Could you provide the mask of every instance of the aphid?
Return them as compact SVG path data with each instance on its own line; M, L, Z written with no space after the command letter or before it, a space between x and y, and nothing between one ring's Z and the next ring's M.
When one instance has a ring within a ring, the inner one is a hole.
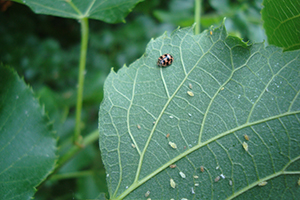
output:
M156 122L154 120L153 124L154 126Z
M242 142L244 143L242 144L244 149L246 150L244 151L248 151L248 144L246 142Z
M179 173L182 178L186 178L186 176L181 170Z
M170 119L175 118L173 116L169 116L169 118L172 118Z
M166 136L166 138L169 138L170 134L168 133Z
M199 186L199 183L196 183L194 184L196 188L197 187Z
M189 83L189 88L192 89L192 85L193 84Z
M199 177L195 175L193 177L196 179L200 178Z
M145 197L148 197L150 195L150 191L149 190L145 193Z
M194 93L191 91L187 91L187 94L192 97L194 96Z
M172 179L170 179L170 186L173 188L177 187L176 186L176 184L174 180Z
M263 181L259 183L258 186L264 186L268 183L265 181Z
M132 142L131 145L133 148L137 148L136 147Z
M140 129L141 129L141 127L138 123L137 128Z
M172 168L176 168L176 164L173 164L168 167Z
M218 182L220 180L220 176L218 176L213 180L216 182Z
M172 64L172 63L174 59L172 55L168 54L164 54L158 58L157 65L160 67L166 67Z
M232 186L232 180L229 180L229 185Z
M298 180L298 184L300 187L300 177Z
M219 168L219 166L217 166L216 169L217 171Z
M225 179L225 176L222 174L219 176L223 179Z
M244 136L244 138L248 141L249 141L249 137L246 133Z
M223 88L222 86L221 91L224 90L224 86Z
M195 194L193 186L191 189L191 193L194 194Z
M192 114L189 113L188 114L191 118Z
M177 149L177 145L175 143L171 142L169 142L169 144L173 149Z
M214 34L213 33L210 29L210 35Z
M205 171L203 166L200 167L201 172L204 172Z

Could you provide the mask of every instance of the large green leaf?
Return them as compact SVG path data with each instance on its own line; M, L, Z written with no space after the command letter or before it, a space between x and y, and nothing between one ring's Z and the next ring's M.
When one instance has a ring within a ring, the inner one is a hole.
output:
M6 67L0 66L0 199L31 199L37 189L34 188L41 183L54 168L56 157L55 153L56 149L56 141L55 136L51 130L48 119L44 115L43 111L38 102L34 97L32 91L18 76L16 72Z
M131 10L137 3L144 0L23 0L23 3L31 8L35 13L42 14L52 15L61 17L77 19L88 18L100 20L104 21L108 23L114 23L124 21L124 18Z
M177 29L171 36L163 35L149 43L144 55L128 67L124 67L116 73L112 71L105 82L104 91L104 98L99 112L100 147L107 174L107 182L111 199L143 199L149 190L151 199L221 199L239 197L243 199L253 199L253 195L259 199L277 198L292 199L300 195L300 191L297 185L300 172L300 70L299 51L283 53L281 49L276 47L265 47L262 43L249 46L236 37L228 36L224 25L212 31L205 31L198 35L193 35L193 28ZM174 58L173 65L165 68L159 68L156 63L159 56L169 52ZM175 180L176 188L170 187L170 179ZM168 142L176 143L177 149L172 148ZM257 185L264 181L268 183L264 186ZM170 164L176 164L177 168L170 168ZM186 179L180 176L180 172L184 172Z
M299 26L300 28L300 0L284 0L286 1L278 0L264 0L263 3L264 8L262 10L262 18L264 21L264 27L266 31L268 38L268 42L277 46L286 48L284 50L293 50L300 49L300 31Z

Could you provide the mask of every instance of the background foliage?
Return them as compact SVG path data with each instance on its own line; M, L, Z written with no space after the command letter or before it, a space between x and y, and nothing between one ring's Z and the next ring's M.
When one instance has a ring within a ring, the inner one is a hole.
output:
M0 61L4 64L13 67L26 82L31 85L36 94L53 124L53 129L57 131L59 149L58 154L62 155L72 147L71 139L74 129L75 119L76 90L78 67L78 57L80 46L80 26L76 20L44 15L36 15L26 6L8 1L0 1L1 8L0 19ZM166 31L171 32L178 26L191 26L194 22L194 0L168 0L164 1L152 0L139 3L127 17L126 23L110 24L90 19L90 34L87 58L86 77L84 88L82 119L83 137L97 128L97 123L99 104L103 97L102 89L104 81L112 66L116 72L125 63L131 63L142 55L149 40L162 34ZM86 147L62 167L40 187L35 196L36 199L75 199L95 198L102 192L108 193L105 181L105 173L100 157L98 143L97 141ZM256 42L261 42L266 39L262 26L262 22L260 12L262 8L260 0L254 1L223 1L211 0L202 2L201 30L206 29L212 25L218 27L226 16L225 25L229 34L238 36L251 43ZM180 15L176 14L180 8Z

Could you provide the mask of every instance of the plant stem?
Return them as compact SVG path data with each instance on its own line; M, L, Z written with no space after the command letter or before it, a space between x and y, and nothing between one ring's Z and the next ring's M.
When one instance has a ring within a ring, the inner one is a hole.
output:
M201 30L200 26L201 10L201 0L195 0L195 22L196 24L195 29L195 33L196 35L200 33L200 28Z
M56 171L70 159L78 152L83 148L77 145L73 145L68 151L68 152L61 157L60 158L57 163L57 169L54 171ZM98 130L92 131L89 135L85 136L81 144L83 145L81 146L86 146L94 142L95 141L99 138L99 134Z
M50 180L54 181L59 180L65 179L76 178L88 176L93 174L94 172L91 170L86 170L88 171L83 171L75 172L60 174L55 174L52 176L51 176Z
M80 61L79 65L78 82L77 98L76 111L76 122L73 140L74 144L80 145L81 133L81 112L82 108L83 92L84 82L85 70L86 60L88 41L88 18L84 18L80 20L81 28L81 44Z
M52 175L53 177L65 163L69 160L77 153L83 149L81 146L76 145L72 145L72 146L68 151L68 152L58 159L57 164L55 169L38 187L38 189L42 187L42 186L47 180L52 179ZM99 138L99 134L98 130L96 130L90 133L87 136L86 135L82 141L82 146L84 147L94 142Z

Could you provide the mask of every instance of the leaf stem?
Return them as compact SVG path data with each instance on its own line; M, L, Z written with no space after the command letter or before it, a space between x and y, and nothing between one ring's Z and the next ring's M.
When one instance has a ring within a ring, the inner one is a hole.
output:
M65 179L76 178L88 176L94 174L94 171L90 170L86 170L86 171L73 172L69 173L57 174L53 174L55 175L51 176L50 180L53 181Z
M58 166L57 169L59 168L71 158L78 152L82 149L82 147L77 145L73 145L68 151L68 152L61 157L60 158L57 163ZM99 138L99 134L97 128L96 130L90 133L89 135L85 136L81 144L82 146L86 146L92 143L98 139Z
M76 111L76 122L73 140L74 144L80 145L81 141L81 115L83 96L83 92L84 82L85 70L86 60L88 41L88 18L83 18L80 20L81 28L81 44L80 61L79 65L78 82L77 98Z
M69 160L77 153L83 149L81 146L76 145L72 145L72 146L68 151L68 152L58 159L56 167L54 171L39 185L37 189L41 188L42 186L47 180L52 179L53 179L52 176L56 176L55 175L64 164ZM84 138L82 141L82 145L83 147L87 146L92 143L96 141L99 137L99 133L97 129L90 133L86 136ZM57 179L59 179L58 177Z
M195 31L195 35L199 34L201 29L200 26L201 10L201 2L202 4L201 0L195 0L195 24L196 22Z

